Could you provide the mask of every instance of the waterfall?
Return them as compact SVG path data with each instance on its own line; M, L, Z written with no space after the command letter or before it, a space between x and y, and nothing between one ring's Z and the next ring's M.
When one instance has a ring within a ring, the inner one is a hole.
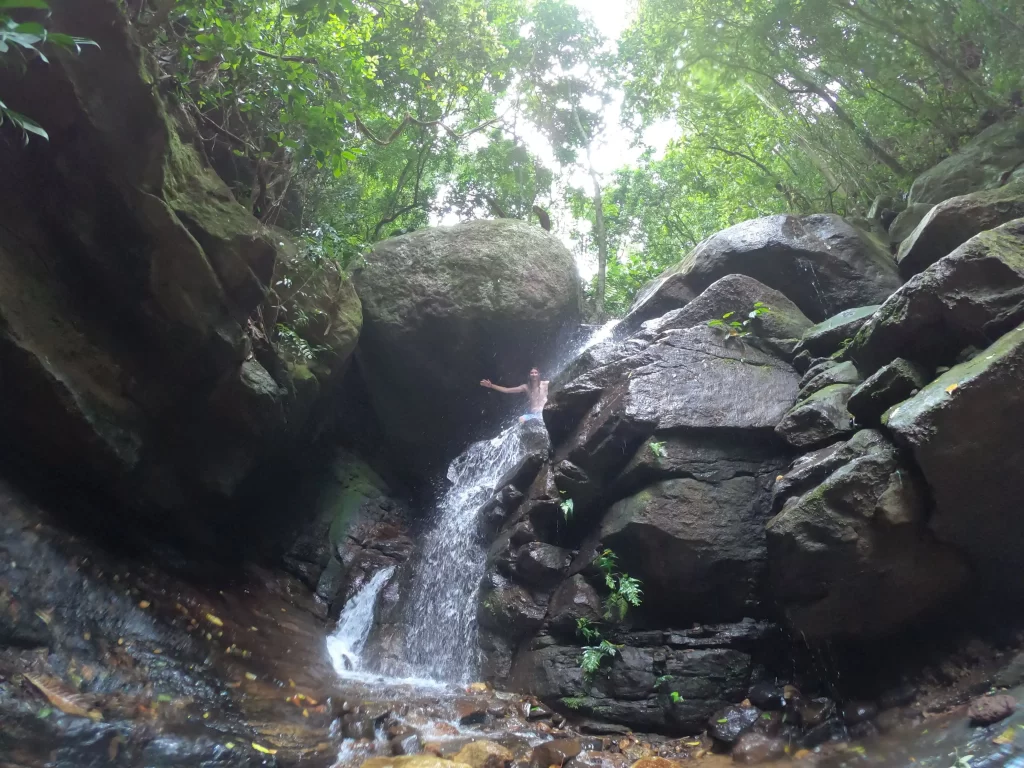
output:
M327 640L327 649L334 668L340 673L347 671L358 671L361 666L361 653L373 624L374 612L378 595L394 571L394 565L377 572L346 604L340 616L335 631Z
M476 614L477 593L485 570L486 550L480 543L477 526L477 512L493 494L502 477L524 457L526 451L522 437L525 428L515 423L493 439L476 443L453 461L446 475L451 484L439 505L436 525L426 536L413 580L407 614L404 654L407 668L400 671L447 682L460 683L469 682L477 671L479 653Z

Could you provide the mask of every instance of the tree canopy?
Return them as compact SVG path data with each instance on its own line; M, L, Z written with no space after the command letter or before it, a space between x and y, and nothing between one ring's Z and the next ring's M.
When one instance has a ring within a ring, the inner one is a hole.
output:
M292 230L304 239L311 254L347 269L375 241L434 223L486 216L533 219L549 210L561 235L597 270L589 289L596 318L625 312L639 288L710 234L740 220L777 212L863 214L877 195L902 196L913 178L1002 114L1020 108L1024 76L1024 5L1016 0L684 0L639 0L621 41L606 41L573 0L124 0L131 21L159 64L161 88L195 126L215 167L262 222ZM75 48L88 43L45 25L43 0L10 0L0 14L0 62L42 53L46 44ZM608 105L622 102L621 123L638 144L635 160L610 173L597 171L594 160L614 116ZM642 148L643 130L668 122L677 136L666 146ZM45 139L45 127L6 111L0 101L0 120Z

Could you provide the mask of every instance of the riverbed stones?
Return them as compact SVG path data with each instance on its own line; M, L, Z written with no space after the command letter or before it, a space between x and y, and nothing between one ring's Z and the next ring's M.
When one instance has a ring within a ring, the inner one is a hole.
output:
M902 357L925 366L948 366L954 364L959 353L969 345L982 349L1024 320L1024 218L977 235L913 278L884 303L859 332L850 348L851 356L865 374L871 374L890 361Z
M930 378L927 371L922 367L904 358L898 358L879 369L852 393L847 405L849 411L859 423L868 426L877 425L881 416L891 407L914 394L926 385Z
M955 366L924 387L918 394L888 412L887 425L899 443L909 450L925 478L936 507L929 523L938 538L964 551L989 585L1001 591L1020 592L1022 583L1016 576L1024 540L1024 519L1007 511L1016 508L1024 494L1024 475L1018 470L1024 460L1024 390L1020 385L1024 364L1024 325L1010 332L971 361Z
M823 369L820 373L814 376L801 388L799 399L803 400L826 387L838 384L858 385L864 380L853 362L846 361Z
M563 738L545 742L537 746L532 750L529 763L531 768L548 768L552 766L561 766L581 753L583 749L580 739L576 738Z
M995 694L976 698L971 703L968 710L968 717L973 725L987 726L1000 721L1012 715L1017 710L1017 702L1015 698L1007 694Z
M733 762L748 765L754 765L779 759L786 754L786 744L784 740L759 733L744 733L737 741L731 752Z
M909 278L925 269L980 232L994 228L1004 223L1024 217L1024 176L1008 185L952 198L935 206L900 247L897 257L900 272L905 278Z
M442 467L465 443L467 435L487 433L511 411L525 403L477 385L484 377L509 387L523 383L531 366L547 372L580 323L579 282L572 256L555 236L517 219L471 221L449 227L428 228L377 243L353 278L364 307L365 326L360 352L360 365L375 411L396 450L411 462L409 469L420 478L427 469Z
M925 493L913 470L900 463L895 447L874 432L833 454L849 460L829 473L819 484L783 505L782 510L766 527L769 570L773 594L795 629L811 640L842 636L869 637L891 633L952 598L967 583L968 571L963 561L953 550L935 541L926 527ZM816 461L828 470L835 465L827 456Z
M420 754L422 755L379 757L371 758L363 762L361 768L472 768L466 764L445 759L429 754Z
M677 265L661 276L639 295L628 316L650 319L693 300L713 283L728 274L745 274L784 294L812 321L819 322L845 309L879 303L902 284L895 265L885 246L871 235L835 215L823 214L810 216L777 215L746 221L715 234L700 244Z
M455 762L467 765L471 768L509 768L515 758L514 754L507 748L493 741L477 740L466 745L451 758Z

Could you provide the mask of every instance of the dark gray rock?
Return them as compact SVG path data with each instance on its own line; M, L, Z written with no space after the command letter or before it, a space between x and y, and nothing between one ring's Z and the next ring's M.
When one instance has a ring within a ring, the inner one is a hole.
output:
M896 267L886 247L872 236L835 215L802 216L778 215L743 222L713 235L695 248L680 264L668 271L639 295L628 317L644 320L659 316L693 300L714 282L729 274L745 274L784 294L812 321L820 321L846 309L880 303L901 284Z
M877 371L852 393L847 405L849 411L859 423L868 426L876 426L881 417L889 408L906 399L926 385L930 378L926 370L920 366L902 358L898 358Z
M1024 320L1024 219L1020 219L976 236L913 278L882 305L856 336L849 353L867 375L899 356L929 367L952 364L961 350L972 345L982 349Z
M812 327L805 332L795 350L797 354L807 351L812 357L824 357L836 352L847 339L851 340L880 305L871 305L863 307L856 307L842 312Z
M578 620L584 619L596 624L602 619L602 602L595 589L581 576L577 574L563 582L553 593L549 602L547 620L550 630L570 639L576 638Z
M799 398L802 402L812 395L827 387L839 384L857 385L862 382L863 378L853 362L847 361L826 368L809 380L801 389Z
M1010 513L1024 496L1024 476L1019 470L1024 457L1024 390L1020 385L1024 361L1024 325L1012 331L971 361L955 366L887 414L887 423L898 443L909 449L927 482L936 505L930 523L938 538L966 552L973 566L998 590L1019 591L1023 585L1015 576L1024 542L1024 517Z
M821 389L800 402L787 412L776 428L776 433L793 447L801 449L810 449L843 439L853 432L850 415L847 409L847 403L855 387L849 384L835 384Z
M838 636L870 637L884 635L900 628L952 597L967 581L968 571L956 553L935 541L926 529L925 496L914 474L899 462L895 448L868 431L856 444L858 455L832 472L820 484L789 503L767 525L769 568L773 594L793 626L810 639ZM853 452L849 443L842 451Z
M749 328L753 334L776 349L790 351L812 324L796 305L781 293L744 274L730 274L714 282L696 298L683 307L646 321L642 326L642 336L651 340L668 330L689 328L722 318L726 313L735 313L728 320L746 321L758 302L765 305L769 311L751 320ZM628 315L616 328L616 334L621 337L635 331L637 315Z
M901 242L909 237L934 206L932 204L912 203L898 215L890 227L889 232L889 240L894 248L898 248Z
M748 698L754 705L760 709L768 711L780 711L784 709L786 704L786 700L784 694L784 687L780 684L768 682L760 682L752 685L748 693Z
M994 228L1004 223L1024 217L1024 176L1008 185L952 198L935 206L901 245L897 257L900 273L907 279L927 268L978 233Z
M708 720L708 733L717 741L730 746L736 743L742 734L752 729L761 713L756 707L732 705L724 708L714 713Z
M800 725L808 729L817 727L832 717L836 712L835 704L832 700L824 697L819 697L808 701L804 701L795 709Z
M543 587L550 587L559 582L564 575L571 561L571 556L568 551L556 546L540 542L533 542L523 545L515 554L515 571L522 581L530 586Z
M786 753L786 741L759 733L745 733L737 741L731 752L733 761L739 764L746 764L753 765L776 760L782 758Z
M996 123L984 130L956 153L922 174L914 182L909 193L909 203L937 204L954 197L982 190L998 187L1010 181L1010 173L1019 178L1024 176L1024 115L1016 115L1010 119Z
M641 579L650 593L659 595L657 610L667 622L686 623L696 620L734 620L745 616L756 603L756 593L764 568L763 513L755 503L759 488L753 477L741 476L714 484L686 478L660 482L612 506L601 523L600 540L617 553L624 568L629 574Z
M841 713L844 722L848 725L854 725L874 719L878 714L878 707L874 702L858 701L847 702L843 707Z
M480 597L477 615L481 627L499 633L506 638L514 640L531 634L541 627L546 613L546 607L537 603L527 590L519 586L510 584L503 584L483 592Z
M829 358L817 359L808 368L802 376L799 383L800 390L802 389L811 381L823 372L840 364L839 361Z
M364 266L353 276L363 306L364 324L360 348L360 367L376 413L395 451L409 461L408 470L421 478L442 467L465 445L466 437L480 431L482 411L487 426L495 426L513 409L526 404L477 385L485 377L509 387L523 383L531 366L550 367L580 322L579 282L573 258L556 237L518 220L474 220L450 227L427 228L378 243L366 257ZM498 360L494 349L504 350Z

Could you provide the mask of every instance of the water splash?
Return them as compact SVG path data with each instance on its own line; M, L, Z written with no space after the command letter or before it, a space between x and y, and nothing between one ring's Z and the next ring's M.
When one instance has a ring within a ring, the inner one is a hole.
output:
M478 629L476 618L477 593L485 569L486 551L478 539L477 515L481 506L491 498L501 480L527 453L523 438L525 427L517 424L507 428L493 439L476 443L453 461L446 474L451 485L439 505L437 524L427 536L415 571L406 618L405 656L403 668L387 671L400 674L414 674L452 683L470 682L476 672L479 662Z
M374 613L378 595L394 571L394 565L377 572L346 604L339 618L338 624L334 632L327 640L327 649L334 668L341 674L360 670L361 666L360 656L368 637L373 623Z

